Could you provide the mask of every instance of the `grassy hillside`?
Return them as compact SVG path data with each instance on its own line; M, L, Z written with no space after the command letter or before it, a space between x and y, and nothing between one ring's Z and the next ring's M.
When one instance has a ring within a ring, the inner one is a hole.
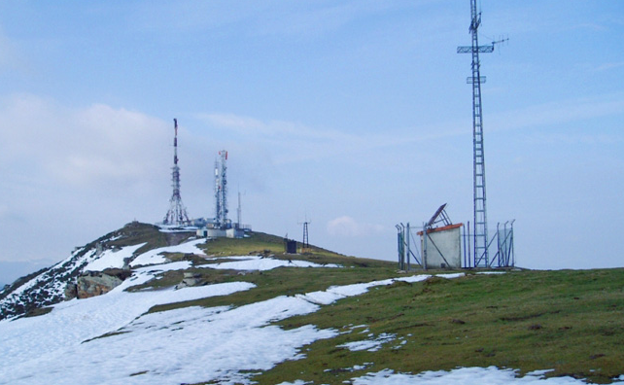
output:
M172 260L189 259L196 266L225 261L226 256L269 255L273 258L287 260L293 259L309 261L318 264L338 264L344 268L282 268L266 271L257 271L242 273L238 271L216 270L199 267L190 270L208 284L225 282L242 281L254 283L257 287L251 291L238 293L225 297L215 297L182 303L163 305L153 308L152 312L197 305L206 306L241 305L269 299L281 295L296 295L329 288L333 286L367 282L396 276L396 264L385 261L365 259L344 256L313 246L309 253L294 255L286 254L284 250L283 239L269 234L255 232L248 238L240 239L218 238L200 246L210 258L206 259L185 255L169 254L168 258ZM171 271L162 275L160 279L132 288L132 290L143 290L147 288L157 288L173 286L182 280L183 271Z
M598 383L607 383L624 373L624 285L624 269L576 271L514 271L503 274L485 275L469 271L465 277L451 280L434 278L418 283L399 283L374 289L366 294L341 300L310 315L288 319L279 323L282 328L295 328L309 324L322 328L334 328L342 333L336 338L314 342L305 352L305 359L285 362L255 378L259 384L272 384L300 379L314 384L341 383L353 377L353 367L365 366L367 371L377 371L389 368L399 372L417 373L428 370L449 370L457 367L490 366L519 369L521 374L540 369L554 369L547 376L568 375ZM365 282L401 276L393 263L345 257L316 247L311 253L294 257L283 253L282 239L256 232L251 238L241 240L221 239L208 243L204 251L218 259L227 255L274 254L276 258L295 258L321 263L340 263L346 268L320 269L282 268L269 271L246 273L197 268L193 270L208 282L248 281L258 285L254 289L224 297L217 297L154 307L151 312L196 305L209 307L225 305L238 306L284 295L292 295L326 289L331 286ZM394 342L385 344L379 351L351 351L338 345L374 337L390 335ZM171 272L169 276L146 286L167 286L180 281L181 272Z
M315 313L282 321L282 327L292 328L311 323L321 328L335 328L345 333L332 340L321 340L311 345L304 360L286 362L258 377L259 384L271 384L299 379L317 384L342 382L354 376L348 368L365 364L367 372L390 368L396 371L416 373L428 370L449 370L457 367L490 366L518 369L523 373L539 369L554 369L548 376L570 375L576 378L586 378L597 383L609 383L624 372L624 321L624 269L584 271L533 271L513 272L501 275L468 275L463 278L451 280L436 278L420 283L397 283L391 286L377 288L366 294L342 300ZM387 344L377 352L362 351L352 352L337 345L369 338L370 332L377 336L390 333L403 345ZM353 329L353 325L366 325L359 328Z
M431 370L449 370L459 367L495 367L517 369L522 374L537 370L552 369L548 376L571 376L597 383L609 383L624 373L624 269L575 271L512 271L501 274L482 274L467 270L464 277L452 279L433 277L418 283L396 282L392 285L375 287L365 294L345 298L308 315L288 318L276 324L282 328L293 329L312 324L319 329L333 329L340 333L334 338L319 340L303 348L301 359L283 362L272 369L255 375L253 379L259 384L275 384L300 380L308 384L330 384L351 383L351 378L388 369L404 373L418 373ZM283 238L256 232L246 239L217 239L200 246L208 257L172 252L165 255L172 261L187 260L191 262L190 270L205 284L241 281L253 283L254 288L229 295L204 298L155 306L150 309L151 313L196 306L210 307L225 306L237 307L282 296L289 296L326 290L331 287L382 280L417 274L437 274L449 271L397 272L395 263L349 257L315 247L303 255L284 254ZM205 264L224 262L233 255L259 255L286 260L305 260L319 264L339 264L342 268L318 268L284 267L263 271L244 271L208 269ZM165 246L173 240L152 226L131 223L106 245L119 247L146 242L145 249ZM144 284L132 287L131 291L150 291L173 286L181 282L185 271L171 270ZM372 340L380 341L378 350L353 351L343 344Z
M252 232L249 237L240 239L220 238L215 239L207 243L203 248L206 254L211 256L254 255L274 255L275 258L284 259L290 259L294 257L285 253L284 239L273 235L260 232ZM311 245L309 251L301 256L295 258L302 260L307 260L318 264L337 263L349 266L365 266L388 267L396 265L384 261L347 257L319 247ZM302 244L298 243L298 251Z

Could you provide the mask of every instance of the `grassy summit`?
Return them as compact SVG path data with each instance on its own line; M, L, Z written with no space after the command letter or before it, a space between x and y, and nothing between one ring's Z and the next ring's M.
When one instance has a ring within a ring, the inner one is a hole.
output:
M516 271L493 275L482 275L470 270L465 277L450 280L436 277L417 283L398 283L375 288L365 294L340 300L314 313L281 321L278 325L288 329L310 324L322 329L331 328L342 332L336 338L317 341L309 346L303 359L285 362L255 377L259 384L271 384L301 380L314 384L342 383L355 376L353 368L363 367L372 372L389 368L397 372L414 373L431 370L448 370L459 367L496 367L517 369L523 374L535 370L552 369L548 376L568 375L598 383L608 383L624 373L624 269L575 271ZM257 285L254 289L229 295L154 307L149 311L154 312L189 306L239 306L284 295L289 296L323 290L333 286L367 282L406 275L397 271L394 263L348 257L313 247L310 253L295 256L284 254L283 238L255 232L249 239L217 239L202 246L209 260L192 260L197 265L222 260L227 256L257 254L272 255L276 258L306 260L320 264L341 264L344 268L282 268L260 272L246 272L192 268L209 282L247 281ZM379 351L351 351L341 344L385 337L391 342L381 344ZM180 281L182 272L173 272L140 288L168 286ZM191 258L183 255L169 255L170 259ZM431 274L439 272L411 272Z

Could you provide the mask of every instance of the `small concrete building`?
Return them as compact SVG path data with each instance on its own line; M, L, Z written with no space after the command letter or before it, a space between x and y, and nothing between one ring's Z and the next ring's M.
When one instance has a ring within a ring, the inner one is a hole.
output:
M417 233L421 238L421 246L424 269L430 269L443 268L458 269L462 268L461 228L464 224L461 223L457 224L452 224L432 229L428 229L425 237L423 231Z
M209 238L217 238L221 237L234 238L243 238L245 234L244 230L236 228L221 229L215 228L210 228L204 227L206 228L201 228L197 230L196 235L200 237Z

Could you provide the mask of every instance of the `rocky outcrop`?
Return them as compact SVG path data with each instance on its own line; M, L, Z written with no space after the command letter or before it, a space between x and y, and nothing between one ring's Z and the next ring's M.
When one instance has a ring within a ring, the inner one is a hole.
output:
M68 283L65 288L64 293L64 299L67 301L77 298L77 284L73 283Z
M131 275L131 272L123 269L108 269L101 272L88 271L80 275L75 283L68 284L65 290L65 299L68 300L75 298L83 299L108 293L123 282L127 278Z
M177 285L175 287L176 289L180 289L186 287L199 286L205 284L205 283L202 279L201 274L195 274L190 272L186 272L185 271L183 280Z
M87 272L78 278L76 286L76 294L79 299L92 297L104 294L109 292L116 287L120 285L123 281L116 277L100 272Z

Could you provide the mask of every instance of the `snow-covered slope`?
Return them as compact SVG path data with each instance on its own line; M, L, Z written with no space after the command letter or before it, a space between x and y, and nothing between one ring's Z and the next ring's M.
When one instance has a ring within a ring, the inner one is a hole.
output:
M70 257L47 269L42 270L24 279L18 280L8 289L0 294L0 319L11 317L23 314L33 309L52 304L62 301L65 287L71 281L83 271L84 266L94 259L96 253L95 246L86 246L73 252Z
M234 282L187 288L128 292L123 289L144 282L165 271L189 268L189 261L154 265L135 270L133 277L106 295L82 300L74 300L56 305L51 313L39 317L0 321L0 384L172 384L188 383L253 384L254 374L271 368L284 361L305 359L304 346L320 339L331 339L340 333L334 329L320 329L312 324L285 330L272 323L294 316L311 313L340 299L363 294L372 287L389 285L397 281L418 282L429 278L427 274L342 286L295 296L281 296L237 307L221 306L209 308L187 307L154 313L145 313L154 305L222 295L253 289L254 285L246 282ZM463 368L448 372L430 372L419 374L394 373L390 369L367 374L365 362L350 369L354 375L350 383L362 385L377 384L510 384L579 385L584 382L567 377L544 379L540 371L517 379L514 370L491 368ZM366 325L351 326L351 332L369 334L362 343L342 347L354 351L366 349L372 351L385 344L399 350L404 342L392 334L372 335L366 331ZM243 269L265 268L259 259L249 259ZM456 275L441 276L450 279L460 276ZM297 381L292 385L304 385L304 381Z
M122 228L74 250L68 258L48 268L19 279L0 293L0 320L22 315L32 310L58 303L64 300L64 292L68 283L75 282L77 277L86 271L101 271L108 268L123 268L124 260L128 258L132 260L138 256L150 256L158 258L154 262L165 261L161 254L167 252L186 252L199 251L195 246L197 242L190 244L184 244L178 248L161 247L167 245L167 235L159 232L157 227L136 222L131 222Z
M361 351L376 352L385 347L398 352L407 342L405 338L391 333L372 334L366 325L337 325L333 328L321 328L310 324L286 329L276 325L278 321L315 312L344 298L362 295L373 288L403 282L420 282L432 277L424 274L340 286L294 295L281 295L232 306L201 307L188 305L170 306L173 310L150 311L155 306L220 296L252 294L256 286L239 278L249 271L287 267L305 269L343 269L338 265L323 265L301 260L284 260L255 256L221 257L206 264L197 265L187 260L172 262L166 255L191 255L211 261L199 247L205 240L190 239L178 245L164 246L136 237L133 242L130 235L116 232L77 250L68 259L45 271L34 275L12 290L0 303L6 309L31 299L40 300L33 293L47 293L57 300L49 313L35 317L11 317L0 322L0 384L94 384L253 384L256 374L269 370L283 362L306 359L306 346L318 340L332 341L335 337L348 333L362 337L348 343L335 343L336 348L356 353ZM585 382L568 377L544 378L546 371L532 372L519 379L514 369L482 368L458 368L450 372L396 373L389 369L370 371L371 362L361 362L349 368L338 368L353 374L349 384L365 385L424 384L490 384L581 385ZM132 275L108 294L90 298L60 302L64 284L83 271L122 267L131 260ZM168 274L182 275L180 271L206 271L201 269L225 270L232 279L228 282L176 289L173 285L157 286L139 290L135 287ZM438 274L439 279L455 279L465 274ZM279 385L302 385L310 383L298 380L292 383L283 382ZM117 242L118 247L103 248L96 243L110 246Z

